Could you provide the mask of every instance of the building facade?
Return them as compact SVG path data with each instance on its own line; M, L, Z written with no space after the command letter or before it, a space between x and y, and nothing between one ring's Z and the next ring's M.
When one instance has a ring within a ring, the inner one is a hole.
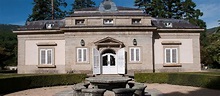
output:
M204 30L188 22L188 21L176 19L164 19L152 18L151 16L147 15L140 10L135 8L120 7L115 5L115 3L110 0L104 0L99 7L81 9L77 10L71 15L61 20L48 20L28 22L27 24L16 31L13 32L17 34L18 40L18 73L22 74L29 73L75 73L110 74L127 74L137 72L193 72L201 70L200 57L200 32Z

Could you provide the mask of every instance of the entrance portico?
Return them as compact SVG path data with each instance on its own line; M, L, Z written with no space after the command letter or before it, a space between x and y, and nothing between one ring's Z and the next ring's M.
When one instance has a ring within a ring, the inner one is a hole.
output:
M93 74L125 74L125 53L124 48L121 48L124 46L122 42L110 37L107 37L103 39L96 42L95 43L96 47L97 45L97 50L95 47L93 50L93 55L94 59L93 66Z

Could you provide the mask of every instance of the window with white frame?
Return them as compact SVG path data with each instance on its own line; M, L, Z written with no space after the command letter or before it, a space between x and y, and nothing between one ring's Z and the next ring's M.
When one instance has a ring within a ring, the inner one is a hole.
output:
M132 19L132 24L141 24L141 19Z
M176 48L165 48L165 64L173 64L178 62L178 49Z
M75 25L84 25L85 23L85 19L76 19L75 21Z
M87 62L87 48L77 48L77 62Z
M52 66L53 62L53 49L40 49L40 64L51 64Z
M113 19L104 19L103 22L104 25L113 25L114 21L113 23Z
M132 47L134 48L130 48L130 61L133 62L140 62L140 48L136 47Z

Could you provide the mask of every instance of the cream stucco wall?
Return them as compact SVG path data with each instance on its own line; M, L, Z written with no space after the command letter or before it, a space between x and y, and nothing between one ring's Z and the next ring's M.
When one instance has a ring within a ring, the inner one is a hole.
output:
M60 31L52 30L37 30L40 32L55 32L55 34L33 34L35 35L28 33L30 34L20 34L16 37L18 37L18 73L21 74L40 73L66 73L65 68L65 46L64 35L59 33L61 32ZM53 67L39 67L38 64L39 64L38 61L39 60L38 55L38 48L48 48L46 47L54 48L55 54L55 66ZM49 44L49 45L43 46L44 45L38 46L37 47L37 43L45 44ZM36 31L25 31L25 33L32 32L38 32ZM53 46L49 46L51 43ZM52 44L57 44L55 45ZM62 50L64 51L59 51ZM23 32L22 30L21 32Z
M192 39L158 39L154 41L156 42L154 44L155 48L154 46L155 53L154 51L155 55L155 64L164 64L164 46L173 46L171 45L162 45L162 42L165 41L176 41L181 42L181 45L174 45L179 47L178 52L179 50L179 63L193 63L193 52Z
M180 31L182 32L159 32L154 34L154 59L155 65L154 67L156 72L197 72L201 70L200 57L200 45L199 38L200 34L198 33L184 32ZM179 57L178 62L179 60L178 65L182 65L180 66L176 66L172 64L171 65L170 67L166 66L163 65L165 65L164 60L165 62L164 52L164 48L168 48L166 47L173 47L178 48L179 52L178 53ZM173 42L171 41L181 43L179 44L167 44L163 45L160 43L165 42Z
M26 40L25 45L25 50L26 48L25 55L25 65L39 65L39 48L52 48L54 49L54 53L53 56L55 56L54 59L55 62L53 63L56 65L65 65L65 41L63 40ZM53 42L57 44L56 46L37 46L38 43L47 43L49 42Z

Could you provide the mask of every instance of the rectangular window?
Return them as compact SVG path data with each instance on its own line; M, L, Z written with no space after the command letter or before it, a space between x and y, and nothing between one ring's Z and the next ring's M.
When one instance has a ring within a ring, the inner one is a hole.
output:
M77 62L87 62L87 48L77 48Z
M40 64L52 64L53 62L52 63L53 59L53 53L52 49L40 49Z
M141 24L141 19L132 19L132 24Z
M114 21L113 23L113 19L104 19L103 22L104 25L113 25Z
M85 24L85 20L83 19L76 19L75 21L75 25L84 25Z
M177 48L165 48L165 62L166 64L177 63L178 61L178 52Z
M140 60L140 48L130 48L130 61L133 62L139 62Z

